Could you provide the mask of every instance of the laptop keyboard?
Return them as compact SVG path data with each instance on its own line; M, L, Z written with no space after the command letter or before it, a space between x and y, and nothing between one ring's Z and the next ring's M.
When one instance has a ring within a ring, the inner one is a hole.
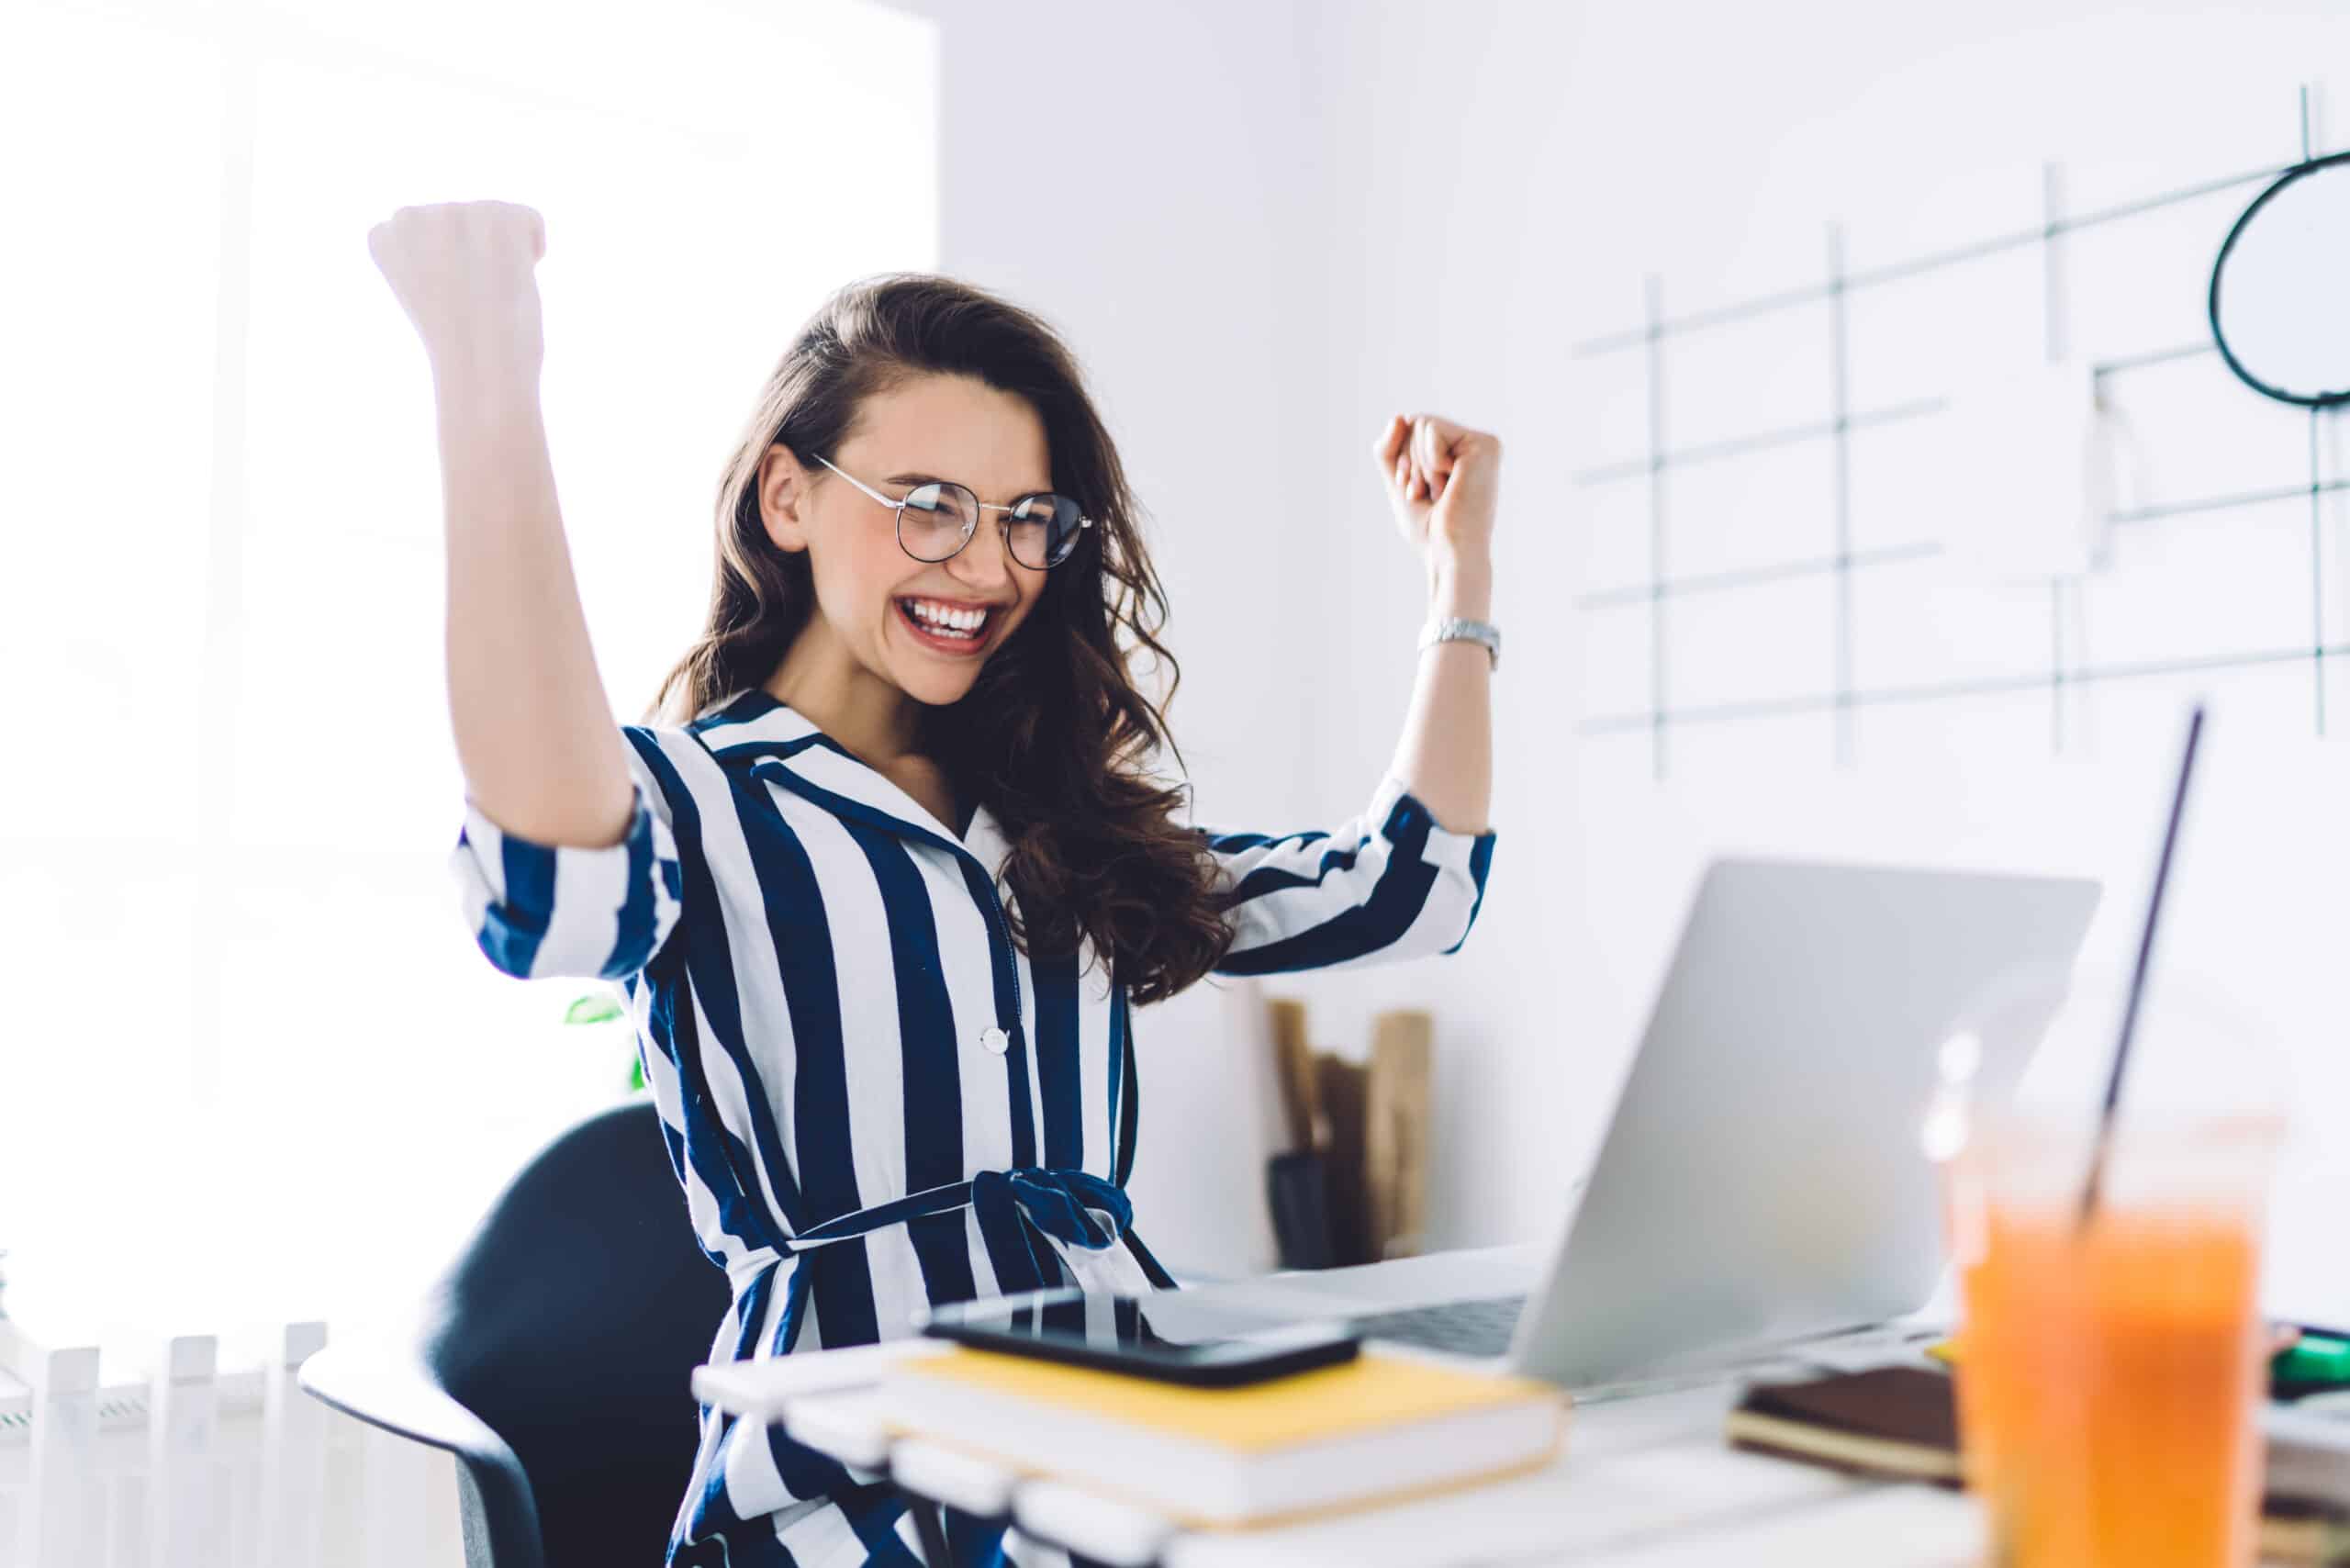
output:
M1364 1338L1385 1338L1463 1356L1497 1357L1507 1353L1528 1298L1522 1294L1500 1298L1467 1301L1350 1318L1348 1327Z

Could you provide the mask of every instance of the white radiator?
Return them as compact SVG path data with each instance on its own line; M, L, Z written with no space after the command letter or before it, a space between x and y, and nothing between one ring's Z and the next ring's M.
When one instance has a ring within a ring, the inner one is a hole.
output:
M149 1383L100 1387L95 1348L47 1348L0 1317L0 1568L463 1568L452 1458L371 1428L310 1398L296 1381L301 1361L327 1339L323 1323L285 1325L264 1366L221 1370L214 1336L187 1336L169 1341Z

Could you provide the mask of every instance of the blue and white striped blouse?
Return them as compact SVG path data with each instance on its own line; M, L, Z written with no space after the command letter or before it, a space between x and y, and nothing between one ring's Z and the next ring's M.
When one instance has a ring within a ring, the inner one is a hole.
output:
M764 690L715 705L686 728L627 726L637 804L625 839L608 848L546 847L502 832L470 804L453 860L481 949L516 977L596 976L625 984L642 1058L699 1244L731 1281L733 1304L712 1345L713 1361L865 1343L908 1334L917 1307L1063 1282L1135 1293L1169 1282L1133 1232L1123 1187L1135 1157L1135 1058L1126 998L1091 955L1031 958L1011 941L998 874L1008 846L983 805L962 835ZM1362 817L1324 834L1205 835L1225 876L1235 940L1218 972L1248 975L1406 958L1458 948L1479 909L1494 837L1447 833L1398 782L1385 781ZM769 1429L705 1410L694 1481L672 1530L672 1562L713 1535L735 1548L731 1561L822 1562L865 1533L854 1514L825 1501L856 1490L858 1478Z

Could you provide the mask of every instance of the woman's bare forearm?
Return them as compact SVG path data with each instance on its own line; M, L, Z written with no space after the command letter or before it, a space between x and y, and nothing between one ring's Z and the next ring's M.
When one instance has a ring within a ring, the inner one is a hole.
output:
M1418 548L1428 576L1428 620L1491 620L1494 577L1492 546L1502 452L1499 438L1437 416L1396 414L1371 448L1394 515L1404 535ZM1455 833L1481 834L1489 826L1492 768L1491 657L1482 644L1445 640L1422 650L1391 772L1421 801L1441 827Z
M469 797L482 812L509 832L548 845L595 846L618 843L627 827L633 795L625 748L596 666L560 517L534 374L444 364L436 368L439 438L442 465L447 568L446 649L451 721Z
M367 232L368 252L419 333L433 373L446 529L448 688L455 745L471 801L503 830L553 846L607 846L623 837L633 795L627 754L597 673L560 521L537 388L543 354L543 313L533 274L545 251L544 222L533 208L505 201L474 201L401 207Z
M1481 834L1489 824L1492 767L1491 657L1483 644L1463 640L1435 643L1420 654L1405 718L1391 770L1422 802L1442 828L1454 833ZM1430 549L1428 620L1457 618L1483 621L1491 618L1492 569L1490 556L1483 548L1456 552L1439 547Z

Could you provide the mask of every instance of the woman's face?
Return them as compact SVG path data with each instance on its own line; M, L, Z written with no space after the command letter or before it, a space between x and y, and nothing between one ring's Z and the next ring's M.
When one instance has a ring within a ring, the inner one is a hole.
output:
M864 668L923 704L949 705L968 693L983 664L1017 629L1040 595L1046 576L1012 560L997 511L986 510L966 547L945 562L923 563L904 553L898 541L892 510L820 465L803 469L788 449L769 451L761 474L761 495L769 535L780 548L808 550L821 616L833 638ZM957 482L994 507L1053 487L1044 422L1027 401L970 377L924 374L865 400L850 434L832 458L841 470L895 501L924 481Z

